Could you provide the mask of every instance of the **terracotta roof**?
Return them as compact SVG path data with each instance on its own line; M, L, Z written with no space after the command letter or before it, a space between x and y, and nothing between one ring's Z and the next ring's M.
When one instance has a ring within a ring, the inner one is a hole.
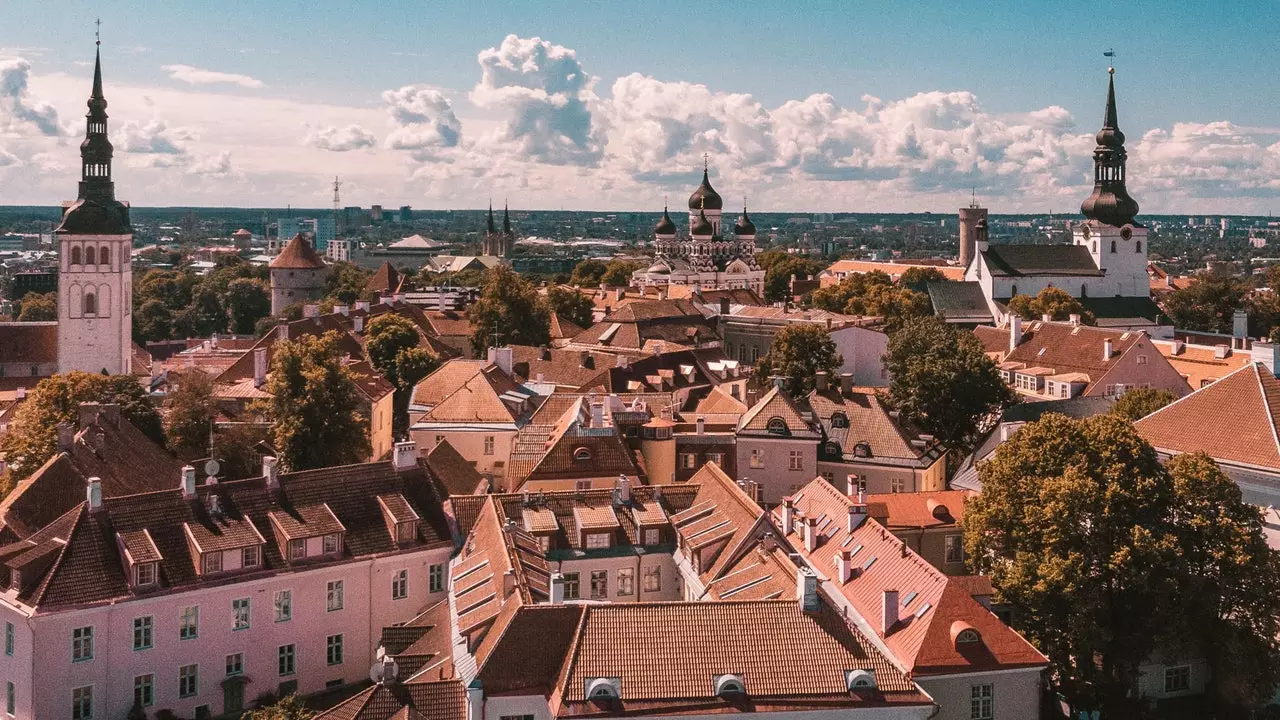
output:
M1280 416L1280 381L1261 363L1252 363L1135 422L1135 430L1157 449L1177 453L1203 451L1216 460L1280 471L1280 443L1277 439L1277 421Z
M1193 390L1201 388L1253 362L1251 353L1233 350L1228 347L1221 351L1214 347L1164 340L1153 340L1152 343L1176 371L1185 378ZM1219 352L1223 352L1225 357L1218 357Z
M757 543L755 546L740 554L720 569L718 577L707 583L707 600L767 600L791 597L795 594L798 568L794 561L788 557L786 547L775 543Z
M347 530L326 504L322 502L308 505L296 505L288 510L274 510L267 513L273 525L286 539L297 539L315 537L323 535L343 533Z
M14 322L0 323L0 363L58 364L57 321L54 322ZM30 384L34 386L36 379L32 378Z
M443 388L440 380L432 381L425 391L424 396L433 394L438 388L449 392L419 418L417 422L444 423L513 423L530 411L528 405L532 398L532 393L524 388L494 365L485 363L472 375L453 389ZM428 383L429 377L421 382L419 388ZM419 393L415 387L415 397Z
M478 677L487 695L517 694L547 696L551 694L562 671L565 659L576 639L584 609L583 605L538 605L520 607L504 629L501 637L479 671Z
M434 407L478 373L489 363L483 360L478 360L455 358L446 362L417 384L414 389L411 401L414 406Z
M511 346L513 353L513 371L527 381L536 381L538 376L542 376L543 381L571 391L578 392L607 387L609 370L621 360L625 362L628 356L588 351L541 348L529 346Z
M870 494L865 496L868 514L890 530L930 528L959 525L963 517L966 500L974 493L960 490L926 492Z
M460 313L453 311L432 311L424 313L431 327L437 335L442 336L470 337L474 329L465 313Z
M487 488L487 482L476 469L474 463L465 459L447 440L443 440L427 453L425 461L433 479L442 487L445 495L471 495L481 493Z
M393 267L389 261L385 262L375 271L366 284L366 291L375 293L392 292L398 292L401 285L402 279L398 271Z
M973 334L982 344L985 352L991 355L997 355L1001 360L1009 352L1010 330L1006 327L980 326L973 328Z
M769 434L769 425L776 418L781 418L787 427L787 436L802 438L818 438L819 434L808 421L803 418L796 404L785 393L775 386L770 389L755 405L742 415L738 425L738 433Z
M299 234L294 236L271 262L269 266L272 269L323 269L325 266L323 261L303 235Z
M632 453L613 418L613 413L626 410L617 396L602 396L598 399L605 405L604 421L608 427L602 428L591 427L592 415L589 396L577 395L558 417L553 418L541 410L520 430L512 449L507 471L508 489L516 489L533 480L550 480L629 477L638 478L639 471ZM561 401L552 405L556 409L565 408Z
M820 274L824 287L838 283L837 274L860 274L876 271L887 273L893 281L897 282L903 273L912 268L926 268L935 269L942 273L948 280L957 281L963 281L965 269L960 267L922 263L898 262L884 262L849 260L838 260Z
M413 720L418 717L430 720L463 720L467 717L466 692L461 681L456 679L442 681L378 683L349 698L338 705L314 716L313 720Z
M864 519L853 532L849 532L849 508L854 502L819 476L792 496L798 521L793 528L782 528L783 508L775 509L771 520L812 567L827 569L834 568L841 551L850 550L855 571L847 583L832 572L832 581L862 617L883 637L886 645L904 666L917 675L945 674L1047 665L1047 659L960 587L918 555L874 519ZM886 635L880 632L884 590L897 590L900 594L899 620ZM957 646L949 635L952 622L963 619L981 634L981 642L970 646ZM818 548L809 553L797 529L808 518L818 519Z
M699 556L694 568L705 584L716 579L725 567L735 560L748 543L755 539L764 512L751 497L714 463L707 463L690 478L689 483L697 485L698 491L689 507L671 516L671 523L683 540L683 548Z
M643 300L629 303L613 311L602 320L573 337L571 346L575 348L644 349L654 343L695 346L703 342L718 341L714 320L706 316L695 303L687 300Z
M550 337L553 339L564 339L571 338L583 332L584 329L558 314L552 314L550 320Z
M1068 323L1035 321L1027 325L1020 344L1004 356L1005 363L1019 363L1022 368L1047 368L1054 374L1081 373L1088 376L1091 386L1098 384L1109 371L1131 350L1141 351L1150 345L1150 339L1144 332L1098 328ZM1154 378L1158 376L1158 364L1165 362L1162 354L1159 359L1149 363L1144 371ZM1104 348L1107 340L1112 343L1112 355L1104 360Z

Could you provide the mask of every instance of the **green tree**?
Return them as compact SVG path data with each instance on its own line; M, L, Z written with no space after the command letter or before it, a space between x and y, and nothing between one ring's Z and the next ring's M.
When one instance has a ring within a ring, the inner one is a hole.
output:
M187 306L176 309L173 324L174 335L179 338L206 337L216 332L224 332L228 325L228 318L222 295L212 286L198 282L192 290L191 301Z
M1092 325L1095 321L1093 314L1085 308L1079 300L1060 288L1049 287L1042 290L1034 297L1023 295L1015 295L1008 303L1009 308L1025 320L1039 320L1048 314L1053 321L1067 321L1072 314L1080 316L1082 323Z
M898 285L922 293L927 293L927 284L932 283L949 282L948 278L936 267L913 266L909 268L899 276Z
M850 274L836 284L821 288L811 293L807 301L810 306L836 313L844 312L852 300L864 297L882 287L891 288L894 284L887 274L879 270L866 273Z
M543 299L549 314L558 315L583 328L589 327L593 322L594 305L589 297L579 292L563 287L553 286L547 292Z
M788 325L775 334L768 352L757 362L756 375L761 379L777 376L785 377L784 389L792 398L800 398L811 392L815 386L815 374L821 370L834 375L844 360L836 351L836 346L823 326L805 323Z
M177 388L167 397L165 405L165 431L173 453L185 461L208 456L211 432L217 412L212 378L205 373L196 371L182 374L178 379Z
M569 282L575 286L584 287L593 287L598 286L607 268L604 262L594 259L585 259L578 263L573 270Z
M600 281L611 287L624 287L630 285L632 273L641 268L640 264L634 262L619 260L613 260L608 263Z
M151 341L170 339L172 333L173 313L163 301L158 299L151 299L139 307L134 314L133 331L134 339L141 344Z
M373 318L369 323L366 330L366 351L372 364L390 383L398 388L401 386L396 359L402 352L419 346L421 338L416 325L410 320L394 313L385 313Z
M929 316L908 321L900 330L891 335L884 361L891 378L887 401L904 419L936 437L949 448L959 451L965 450L998 413L1015 401L1015 396L1004 382L978 339L971 333L956 330L942 320Z
M1234 311L1243 306L1245 296L1250 290L1247 283L1225 271L1215 270L1199 273L1188 286L1177 289L1165 296L1163 307L1176 327L1191 330L1207 332L1231 332Z
M292 694L269 705L250 711L243 716L242 720L310 720L315 714L308 709L298 696Z
M57 296L56 292L42 294L28 293L21 299L21 310L17 318L19 322L57 321L58 317Z
M804 279L820 271L823 266L817 261L798 256L790 255L771 262L765 273L765 295L764 299L768 302L790 301L792 297L790 286L791 277L795 275L799 279Z
M163 422L142 386L135 377L124 375L107 376L96 373L74 371L49 377L39 382L16 412L12 427L0 443L8 463L14 470L16 479L24 478L55 454L57 447L57 425L65 421L78 427L80 404L86 402L112 403L120 405L122 415L158 444L165 445Z
M1164 407L1177 399L1173 393L1167 390L1158 388L1135 388L1126 391L1112 406L1111 413L1131 421L1136 421Z
M321 337L309 336L277 343L273 365L264 390L272 396L263 402L263 411L274 420L274 444L283 465L294 471L362 462L369 454L367 424L360 411L359 391L341 360L336 333L330 332Z
M864 293L850 298L843 309L844 314L867 316L884 316L886 333L894 333L910 320L932 315L932 305L929 296L906 287L880 284L875 284L867 287Z
M474 329L471 340L472 348L476 356L483 357L488 347L495 344L536 346L549 343L550 335L548 312L533 285L505 266L499 266L486 271L480 298L468 309L468 317Z
M270 293L261 281L248 278L239 278L229 282L226 293L226 305L230 316L232 332L239 334L248 334L254 331L259 320L270 315Z
M327 266L325 274L325 293L324 297L336 303L350 305L366 296L365 288L372 273L350 262L338 262Z

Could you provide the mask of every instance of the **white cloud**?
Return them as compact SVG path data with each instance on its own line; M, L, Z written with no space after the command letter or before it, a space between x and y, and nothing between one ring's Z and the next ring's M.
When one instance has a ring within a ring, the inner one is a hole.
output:
M54 136L61 134L55 107L32 98L28 88L31 65L29 61L21 57L13 58L0 58L0 132L20 132L26 127L34 127L41 135Z
M186 131L169 129L163 120L156 118L145 124L136 121L126 122L118 132L115 141L115 147L120 150L131 153L180 155L187 151L178 143L192 139Z
M253 89L264 87L264 83L260 80L247 75L228 73L202 69L187 65L165 65L160 68L167 72L172 79L194 85L217 84L230 84Z
M440 90L423 85L411 85L382 92L382 98L388 107L388 111L396 127L387 137L384 144L389 149L418 151L420 159L425 159L432 152L440 149L457 147L460 141L461 123L455 114L449 101Z
M374 147L377 142L376 138L373 134L356 124L351 124L343 126L329 126L316 129L309 133L303 142L311 147L334 152L343 152Z
M189 174L219 177L230 175L233 171L230 151L223 151L215 155L207 156L194 159L186 168Z
M0 147L0 167L3 167L17 165L21 162L16 156Z

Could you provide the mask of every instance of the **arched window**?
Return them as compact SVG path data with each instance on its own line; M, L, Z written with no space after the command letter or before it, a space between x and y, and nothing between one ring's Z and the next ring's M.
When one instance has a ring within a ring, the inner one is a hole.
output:
M85 246L85 265L92 265L96 264L95 255L95 248L92 246Z
M966 629L958 632L955 642L958 644L966 644L979 642L981 638L978 632L973 629Z
M849 422L847 416L841 412L836 412L831 415L830 423L832 428L845 428L849 427Z
M1011 297L1019 295L1018 294L1018 289L1016 284L1015 284L1011 286Z
M1142 252L1142 243L1140 240L1136 242L1135 246L1135 250L1138 254Z
M1087 298L1087 284L1082 282L1080 292L1080 298Z
M99 251L99 264L110 264L110 251L109 246L102 246Z
M84 295L83 304L83 311L86 316L97 314L97 308L96 297L94 293L90 292Z
M1111 248L1110 252L1112 253L1116 253L1117 251L1117 246L1116 241L1113 240L1111 243Z
M744 695L746 691L744 683L741 677L736 675L722 675L715 678L715 694L720 697L731 696Z
M71 248L70 261L71 265L78 265L82 263L81 254L81 249L78 245Z
M573 456L575 461L580 462L586 462L591 460L592 455L590 449L583 447L579 447L574 450Z
M596 678L589 678L587 682L587 698L590 700L614 700L619 699L620 695L619 689L620 679L616 678L607 678L600 677Z
M830 441L825 444L825 452L828 457L839 457L842 455L839 443L834 441Z
M869 444L865 442L860 442L855 445L854 450L854 456L861 458L869 458L873 455Z
M774 417L769 420L767 424L767 432L771 434L780 435L788 435L789 431L786 423L784 419L780 417Z

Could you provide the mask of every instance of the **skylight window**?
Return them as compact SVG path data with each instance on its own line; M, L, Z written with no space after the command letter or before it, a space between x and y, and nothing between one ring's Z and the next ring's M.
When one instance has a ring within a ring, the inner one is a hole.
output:
M861 566L861 570L864 571L868 570L877 559L877 556L872 556Z
M915 617L918 619L922 617L926 612L931 609L931 604L926 603L915 613Z
M905 608L919 595L916 591L912 591L907 594L902 603L902 607Z

